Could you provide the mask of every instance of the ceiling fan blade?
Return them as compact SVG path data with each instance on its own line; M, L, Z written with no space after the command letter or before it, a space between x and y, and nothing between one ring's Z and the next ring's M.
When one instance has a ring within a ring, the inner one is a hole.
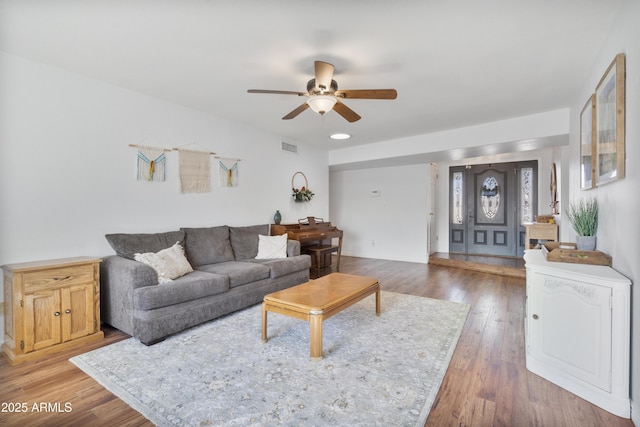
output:
M249 93L271 94L280 94L291 95L306 96L307 94L308 93L304 92L286 91L272 90L271 90L250 89L246 91Z
M308 108L309 108L309 106L306 102L301 105L282 118L283 120L287 120L295 118L298 115L304 111Z
M338 100L332 109L339 114L349 122L353 122L357 121L362 118L351 109L347 106Z
M360 90L339 90L335 92L335 95L342 98L349 99L396 99L397 95L397 91L394 89L364 89Z
M315 85L316 89L321 90L327 90L331 87L331 83L333 78L334 71L334 67L332 64L320 61L314 61L315 71Z

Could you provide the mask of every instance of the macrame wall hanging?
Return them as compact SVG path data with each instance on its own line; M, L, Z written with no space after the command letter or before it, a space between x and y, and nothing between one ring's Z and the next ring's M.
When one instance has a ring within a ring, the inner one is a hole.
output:
M182 193L200 193L211 192L211 188L210 155L215 154L214 152L192 150L181 148L174 148L179 153L179 171Z
M137 180L141 181L164 182L166 179L166 157L164 153L170 150L159 147L155 147L142 145L129 144L129 146L137 148Z
M219 186L226 187L233 187L238 186L238 163L240 159L225 158L221 157L216 157L219 161Z

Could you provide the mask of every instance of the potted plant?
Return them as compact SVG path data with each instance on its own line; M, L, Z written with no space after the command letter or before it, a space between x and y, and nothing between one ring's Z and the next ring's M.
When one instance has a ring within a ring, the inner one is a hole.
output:
M293 188L292 191L292 195L293 199L297 202L305 202L309 201L313 198L314 194L311 190L304 186L300 189Z
M581 200L575 203L571 203L566 211L568 221L569 221L577 234L576 242L579 250L595 250L596 244L596 233L598 226L598 207L597 200L593 199Z
M292 197L295 202L307 202L311 200L315 194L308 188L308 181L305 174L301 172L296 172L292 178ZM299 189L295 187L294 181L297 175L301 175L303 177L305 184Z

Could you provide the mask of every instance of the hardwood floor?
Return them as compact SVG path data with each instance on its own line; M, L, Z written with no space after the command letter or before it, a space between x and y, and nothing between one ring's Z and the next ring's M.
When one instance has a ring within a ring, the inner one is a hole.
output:
M427 422L426 426L634 426L631 421L617 417L581 399L526 370L525 365L523 325L524 301L524 279L501 276L444 266L348 257L341 257L341 272L378 277L383 290L467 303L471 305L470 314ZM11 367L3 357L0 362L0 426L151 426L150 422L67 361L72 356L128 338L124 333L105 327L105 340L41 359ZM27 412L15 413L16 405L26 403ZM41 402L49 407L38 413Z
M440 253L436 253L429 256L429 264L454 267L466 269L504 276L508 276L525 279L526 275L523 258L475 255L464 254Z

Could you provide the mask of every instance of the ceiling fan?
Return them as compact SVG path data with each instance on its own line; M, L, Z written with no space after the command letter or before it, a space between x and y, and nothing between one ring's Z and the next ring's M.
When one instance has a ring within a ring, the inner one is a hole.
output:
M274 90L248 89L247 93L281 94L303 96L308 97L307 101L282 118L284 120L293 119L308 108L322 115L333 109L349 122L354 122L362 118L340 100L345 99L395 99L398 92L394 89L371 89L349 90L338 90L337 82L333 80L334 68L332 64L320 61L314 61L315 77L307 82L307 92L284 91Z

